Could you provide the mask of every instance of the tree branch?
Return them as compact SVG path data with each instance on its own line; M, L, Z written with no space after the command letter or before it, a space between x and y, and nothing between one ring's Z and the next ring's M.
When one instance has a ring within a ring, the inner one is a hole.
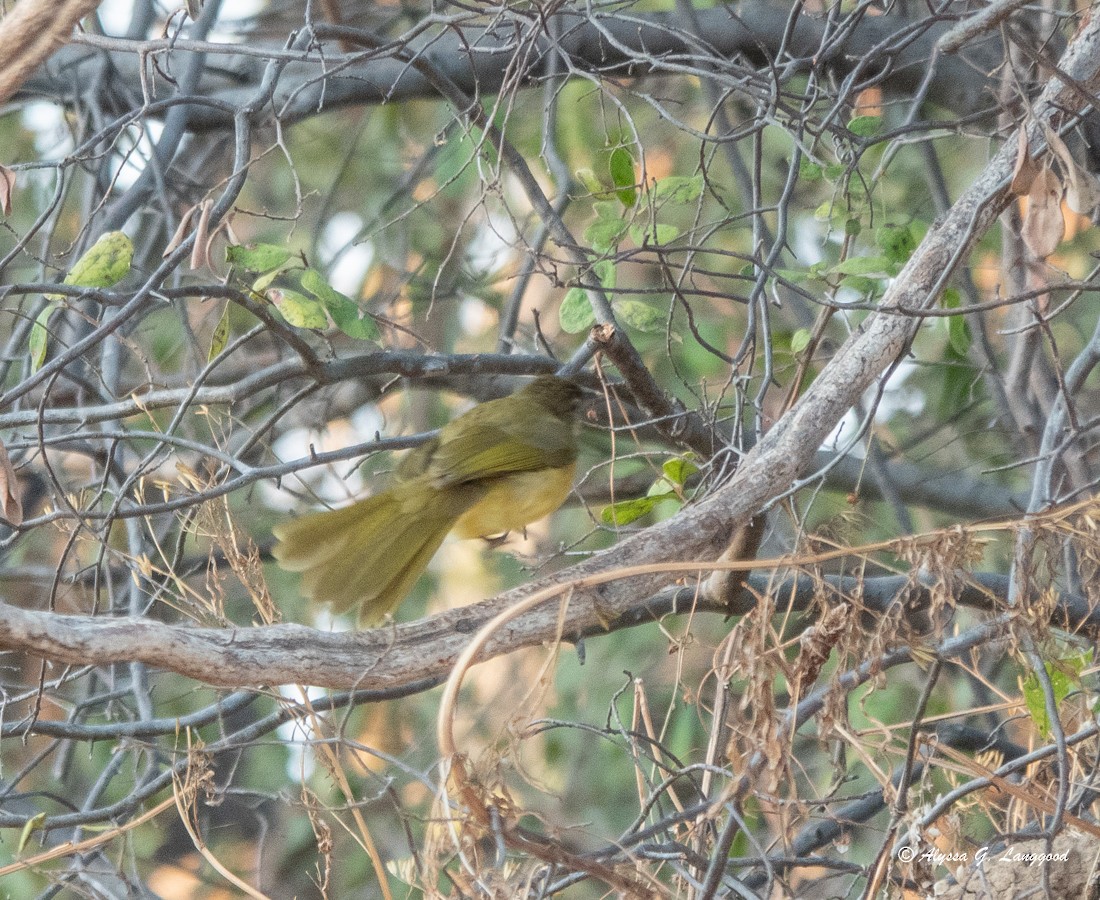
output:
M515 20L507 27L488 28L451 20L415 37L390 39L386 49L368 54L328 54L314 48L289 62L270 106L285 124L314 116L321 110L352 105L392 103L439 96L430 79L410 67L401 56L412 50L466 93L477 96L496 93L506 86L530 86L555 72L554 55L564 58L566 70L600 77L633 78L655 74L696 74L716 79L713 61L743 58L757 66L772 62L784 79L819 66L841 80L871 59L876 63L868 72L890 96L912 97L934 66L925 98L960 117L993 110L996 88L990 74L1004 60L1004 45L996 34L955 55L936 54L935 43L952 28L951 21L910 20L899 15L861 16L838 38L827 19L798 15L791 26L789 9L761 0L751 0L737 6L698 10L697 15L705 44L683 31L678 13L560 13L552 20ZM100 66L105 53L121 84L139 83L145 54L164 55L174 52L223 52L216 66L210 65L195 95L234 107L250 96L261 78L265 59L237 52L236 45L181 41L130 41L86 35L80 45L64 48L27 82L24 93L69 98L86 65ZM221 129L231 125L231 117L214 107L194 108L189 122L195 129ZM738 72L719 79L729 90L753 92L754 87ZM514 71L517 44L530 44L521 73ZM170 84L159 79L153 82L155 97L171 91ZM286 51L272 49L271 58L286 59ZM324 37L327 26L317 26L317 35Z
M448 672L469 638L506 606L513 593L390 628L350 633L325 632L295 624L237 628L194 628L141 618L68 615L26 610L0 602L0 649L28 653L54 662L103 666L134 661L169 670L211 685L237 688L257 685L305 684L338 689L393 691L419 682L429 687ZM561 628L558 602L547 602L519 617L488 643L480 662L526 647L602 634L653 622L666 615L686 612L743 615L755 608L760 597L769 593L777 598L776 613L809 612L821 601L838 602L858 595L867 614L885 615L898 604L915 627L924 627L932 600L929 590L905 576L864 577L799 575L783 578L758 573L751 576L730 604L704 596L691 586L670 589L636 602L612 616L601 607L570 602ZM958 605L989 611L1007 594L1007 575L978 573L960 576L963 586L954 599ZM1100 614L1082 598L1067 596L1060 599L1050 620L1059 627L1095 633L1100 626Z

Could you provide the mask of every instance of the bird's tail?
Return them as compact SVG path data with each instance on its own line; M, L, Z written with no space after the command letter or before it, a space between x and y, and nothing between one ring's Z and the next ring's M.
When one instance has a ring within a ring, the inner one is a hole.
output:
M284 569L303 573L301 588L303 595L313 601L330 603L334 611L342 614L359 604L359 625L369 627L379 623L385 616L395 610L413 586L458 518L479 499L484 490L466 485L438 489L418 478L340 509L309 514L275 526L274 533L278 541L272 553Z

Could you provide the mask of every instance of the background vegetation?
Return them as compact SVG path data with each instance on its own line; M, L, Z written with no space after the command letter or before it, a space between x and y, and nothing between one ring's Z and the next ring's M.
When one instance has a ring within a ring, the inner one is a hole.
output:
M0 649L0 895L12 897L602 897L924 896L1087 895L1095 850L1097 515L1097 159L1100 23L1084 3L690 3L218 3L19 1L0 18L0 450ZM291 513L364 495L448 417L569 362L586 388L581 476L565 509L498 548L450 542L390 626L362 633L299 600L295 578L270 564L271 525Z

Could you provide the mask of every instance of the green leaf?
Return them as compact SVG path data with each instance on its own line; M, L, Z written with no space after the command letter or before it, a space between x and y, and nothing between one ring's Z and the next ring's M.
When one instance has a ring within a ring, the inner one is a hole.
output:
M289 288L280 287L268 289L267 298L274 304L288 324L296 328L319 329L326 328L329 324L323 303L316 299Z
M700 471L698 466L688 456L670 458L662 464L662 470L666 478L674 484L682 486L686 483L687 479Z
M892 261L901 264L907 262L917 246L916 238L911 229L904 225L888 224L876 230L875 239L876 244L886 257Z
M596 262L593 266L593 270L599 280L601 286L608 290L614 290L617 282L617 270L613 260L605 259Z
M299 282L302 289L326 303L350 299L330 286L322 274L309 266L300 271Z
M359 304L346 295L334 289L316 269L306 268L301 275L301 284L304 290L315 297L323 303L336 326L348 336L360 340L380 340L381 334L373 318L360 309Z
M866 295L874 295L877 291L879 284L876 280L860 275L849 275L842 278L840 282L840 286L848 288L858 293Z
M593 203L593 209L598 219L616 222L623 220L623 212L621 204L613 200L598 200Z
M862 224L859 219L853 218L848 218L845 223L845 234L852 237L857 236L861 233L862 228Z
M273 270L258 276L252 284L252 290L259 295L267 297L271 289L288 289L299 293L303 293L302 280L302 274L305 270L301 266Z
M785 280L795 284L803 282L812 277L811 273L806 270L799 269L777 268L775 274Z
M130 271L133 254L133 246L128 236L120 230L103 234L77 261L63 281L64 284L79 287L105 288L113 286L124 278ZM60 299L58 295L52 295L49 299Z
M253 273L267 273L278 269L285 265L294 255L290 250L283 246L267 244L254 244L249 246L239 245L226 247L226 258L227 262Z
M212 334L211 341L208 353L207 362L211 361L221 354L227 345L230 332L229 309L228 302L225 306Z
M622 526L627 525L641 518L649 513L661 502L667 500L679 500L678 496L671 490L662 494L621 501L605 507L601 512L601 519L604 524L611 526Z
M1045 662L1044 667L1052 688L1056 707L1063 701L1076 686L1080 679L1080 673L1091 659L1091 654L1083 654L1054 662ZM1023 682L1023 696L1030 715L1044 740L1050 737L1051 726L1038 676L1031 672Z
M559 308L559 324L563 331L572 334L580 333L589 330L595 323L595 316L586 291L582 288L574 287L567 292Z
M813 182L819 180L823 177L823 171L822 166L804 157L800 160L799 169L799 177L808 182Z
M50 333L48 329L49 320L55 310L60 306L56 303L49 303L39 314L35 320L28 338L28 347L31 364L31 373L37 372L45 361Z
M591 195L601 197L606 195L606 190L604 186L597 177L592 169L587 167L578 170L574 173L577 179Z
M826 165L824 170L824 174L827 180L831 181L835 181L844 175L847 167L843 164L837 163Z
M335 325L347 336L356 340L377 341L381 340L381 332L374 318L348 297L342 302L328 309Z
M811 338L811 333L809 329L805 328L801 328L793 332L790 343L790 348L793 353L800 353L809 346Z
M333 288L319 271L308 266L274 270L259 276L253 284L253 290L262 294L277 305L290 325L303 328L324 328L329 326L329 319L343 332L354 339L378 340L380 333L373 319L363 313L355 301Z
M654 187L654 198L655 202L690 203L695 201L702 195L704 184L703 176L701 174L689 177L679 176L672 176L659 180Z
M961 314L947 318L949 346L959 358L966 358L972 343L972 334L965 317ZM955 309L961 307L961 296L955 288L948 288L943 294L941 301L944 309Z
M616 246L628 229L629 223L621 217L615 219L599 218L588 226L584 233L585 240L599 253L607 253L612 251Z
M1051 735L1051 716L1046 715L1046 702L1043 697L1043 691L1033 671L1023 682L1024 703L1041 737L1045 740Z
M850 132L860 137L870 137L879 131L882 124L882 120L880 116L857 116L848 123L847 127Z
M872 257L854 257L841 261L830 268L830 274L849 275L870 275L874 274L889 275L893 273L893 266L890 260L882 256L874 256Z
M650 241L662 245L669 243L677 238L680 234L680 229L675 225L664 223L656 223L655 227L655 233L651 235L656 241Z
M657 223L653 225L648 224L644 226L636 225L630 226L629 232L632 240L637 246L650 245L664 245L676 239L680 233L679 228L673 224Z
M259 275L254 281L251 286L251 290L256 293L262 295L280 276L285 274L283 270L277 268Z
M659 310L641 301L629 299L621 299L614 302L614 307L616 314L627 326L644 333L663 333L665 329L665 314Z
M22 829L16 850L16 856L21 855L33 832L41 828L47 817L46 812L39 812L28 820Z
M633 157L624 147L618 147L612 153L609 160L609 171L612 181L616 188L616 194L625 209L633 209L637 199L637 192Z
M940 387L935 400L935 415L941 418L950 418L973 399L975 384L975 373L970 365L962 365L949 344L945 353L945 362L939 369L941 377Z

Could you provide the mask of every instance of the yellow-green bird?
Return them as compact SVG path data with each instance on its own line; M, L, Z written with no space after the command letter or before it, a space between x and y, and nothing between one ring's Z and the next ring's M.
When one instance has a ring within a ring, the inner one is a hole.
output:
M343 508L304 515L276 526L274 555L285 570L303 573L301 591L310 600L330 603L336 613L345 612L358 605L360 626L374 626L395 610L414 585L449 532L463 538L494 535L521 528L559 508L571 489L577 454L578 408L583 393L576 384L555 376L541 376L512 396L482 403L445 425L433 439L408 454L397 469L394 485L387 490Z

